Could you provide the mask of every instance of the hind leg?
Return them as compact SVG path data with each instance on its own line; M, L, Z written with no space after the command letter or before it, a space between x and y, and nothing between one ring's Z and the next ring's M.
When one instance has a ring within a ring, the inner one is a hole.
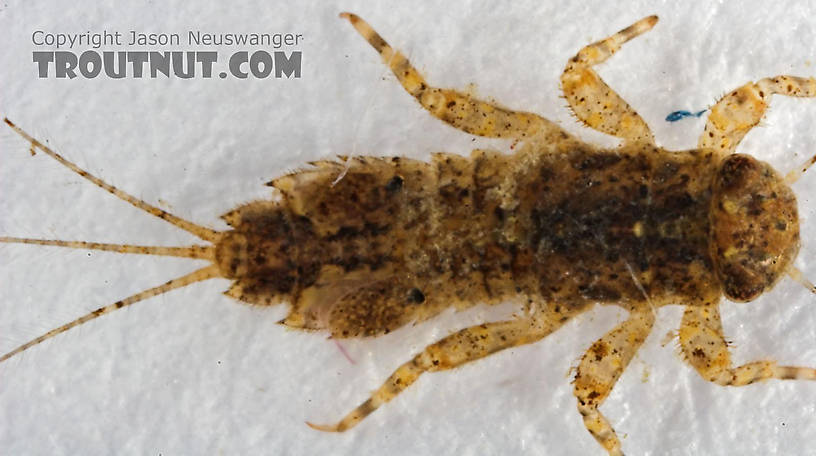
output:
M681 347L686 360L704 379L721 385L740 386L751 384L757 381L773 378L785 379L816 380L816 369L791 366L778 366L773 360L756 361L733 367L727 343L724 336L717 302L700 307L687 307L683 317L679 335Z
M657 16L649 16L605 39L584 47L578 54L569 61L561 78L563 92L573 112L585 125L605 133L622 138L630 142L640 141L653 143L653 135L645 121L637 114L633 108L608 86L592 68L596 64L602 63L619 50L624 43L651 29L657 23Z
M427 110L433 115L454 127L467 133L480 136L521 140L537 135L549 136L556 135L566 137L566 133L559 127L550 121L532 113L514 111L477 99L455 90L438 88L429 86L424 79L401 52L395 50L361 18L351 13L341 13L341 17L347 19L380 55L383 61L392 71L406 91L410 94Z
M776 94L799 97L816 97L816 79L781 75L771 78L765 78L755 83L748 83L724 96L712 107L703 133L698 142L699 147L716 149L727 154L733 153L742 139L761 119L766 109L771 95Z
M654 315L650 308L642 311L632 311L629 318L592 345L580 362L574 384L574 393L578 402L578 408L587 429L600 444L612 455L622 455L620 442L612 426L598 409L611 391L614 385L650 332L654 321Z
M536 342L559 328L569 318L562 314L551 313L546 315L533 314L527 317L506 321L484 324L463 329L427 347L410 361L399 367L372 396L350 412L340 421L333 425L317 425L307 422L312 428L323 431L342 432L354 426L382 405L391 400L417 380L423 373L450 369L490 355L507 348Z

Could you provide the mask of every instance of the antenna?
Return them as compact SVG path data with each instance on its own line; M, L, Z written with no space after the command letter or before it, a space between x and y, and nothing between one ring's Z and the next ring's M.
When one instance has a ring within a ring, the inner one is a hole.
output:
M804 276L801 271L792 265L790 265L786 271L789 276L796 281L813 293L816 294L816 286L806 278Z
M794 183L799 180L802 176L816 161L816 154L800 166L788 172L784 179L785 183L789 185Z

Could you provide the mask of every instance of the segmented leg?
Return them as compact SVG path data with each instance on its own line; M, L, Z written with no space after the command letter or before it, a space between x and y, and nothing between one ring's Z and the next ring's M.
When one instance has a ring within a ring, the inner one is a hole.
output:
M578 409L582 416L586 427L596 440L612 455L622 455L619 439L608 421L598 409L611 391L614 385L650 332L654 322L654 315L651 309L640 311L633 311L626 320L593 344L583 357L578 368L574 384L574 393L578 402Z
M733 153L742 139L761 119L767 107L767 103L771 95L778 94L800 97L816 97L816 79L781 75L773 78L765 78L755 83L748 83L724 96L712 107L703 133L698 142L699 147L716 149L726 153Z
M550 121L532 113L514 111L473 98L466 94L450 89L443 89L429 86L424 79L401 52L395 50L361 18L351 13L341 13L340 17L347 19L355 28L381 56L383 61L392 71L404 88L410 94L426 109L433 115L460 130L479 136L509 138L520 140L539 134L546 136L553 135L567 135L562 129Z
M657 16L649 16L605 39L584 47L569 61L561 78L563 92L573 112L585 125L600 131L632 142L639 141L653 143L653 135L645 121L637 114L633 108L608 86L591 67L597 64L602 63L619 50L624 43L651 29L658 21Z
M717 302L701 307L686 307L679 335L681 347L686 360L704 379L721 385L740 386L771 378L786 379L816 380L816 369L803 367L781 366L770 360L750 362L740 366L732 367L728 345L723 335L721 320Z
M354 426L382 405L391 400L416 381L418 377L424 373L450 369L490 355L507 348L536 342L556 330L568 319L565 315L555 314L545 316L537 315L506 321L484 324L463 329L427 347L410 361L399 367L371 397L353 410L335 425L317 425L307 422L312 428L323 431L342 432Z

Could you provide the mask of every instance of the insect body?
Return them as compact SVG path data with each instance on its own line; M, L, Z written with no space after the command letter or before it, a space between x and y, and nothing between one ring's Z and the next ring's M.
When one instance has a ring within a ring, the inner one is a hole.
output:
M429 163L401 158L350 157L345 163L324 161L269 182L280 194L280 201L255 201L222 216L232 229L220 232L199 226L134 198L88 174L6 120L7 124L39 149L116 196L203 239L212 245L169 248L2 237L2 241L207 259L212 265L94 311L0 356L1 361L90 319L167 291L216 276L233 280L228 296L260 307L289 302L291 309L282 323L293 328L326 331L336 338L376 336L430 318L449 307L461 309L480 303L521 302L526 312L512 319L469 327L441 339L398 368L372 396L334 425L309 425L324 431L345 431L412 384L422 373L449 369L508 348L539 341L596 303L619 305L630 313L627 319L588 348L577 369L574 391L586 428L610 454L621 454L621 445L612 426L598 409L652 328L657 307L673 304L686 306L678 338L687 361L706 379L723 385L745 385L765 378L816 379L816 370L761 362L732 366L717 311L721 295L735 301L750 301L769 289L786 273L806 283L791 265L800 245L796 199L788 187L813 161L783 178L768 165L742 154L732 154L746 132L760 120L771 93L816 97L816 81L784 76L748 84L726 95L713 107L697 149L672 153L656 146L648 126L591 68L616 52L623 43L655 26L654 15L580 51L568 64L562 78L563 91L576 117L588 126L624 139L619 149L603 149L584 143L538 115L510 110L457 91L430 87L402 54L394 50L358 16L342 14L379 53L406 90L433 115L468 134L512 139L522 144L513 155L477 149L469 158L437 153Z

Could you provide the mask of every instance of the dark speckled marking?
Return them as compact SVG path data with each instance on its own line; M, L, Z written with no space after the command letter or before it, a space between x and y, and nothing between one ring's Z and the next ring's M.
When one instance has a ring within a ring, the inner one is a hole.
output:
M425 296L422 292L422 291L417 288L413 288L409 291L409 295L408 297L409 301L414 303L416 304L420 304L424 302L425 300Z

